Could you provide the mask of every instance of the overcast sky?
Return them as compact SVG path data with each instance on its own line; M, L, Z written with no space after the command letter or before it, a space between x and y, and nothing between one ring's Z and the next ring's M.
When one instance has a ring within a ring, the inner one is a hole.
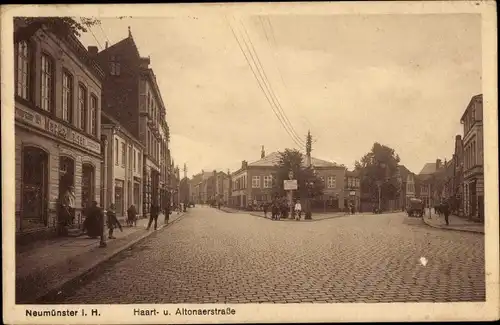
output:
M171 129L171 147L176 165L188 164L188 176L204 170L237 170L244 159L250 162L260 159L260 149L263 144L267 153L297 146L275 115L247 63L229 26L233 28L248 57L244 40L253 45L270 84L295 132L304 140L309 128L316 141L313 145L313 156L353 167L355 161L368 152L375 141L393 147L401 158L401 163L417 174L426 162L452 157L455 134L462 134L460 118L472 96L481 93L481 16L469 14L431 15L302 15L248 16L244 18L226 17L189 17L102 19L102 28L94 27L93 32L82 35L84 45L95 45L97 38L102 48L107 38L113 44L128 36L128 25L142 56L149 56L167 109L167 119Z

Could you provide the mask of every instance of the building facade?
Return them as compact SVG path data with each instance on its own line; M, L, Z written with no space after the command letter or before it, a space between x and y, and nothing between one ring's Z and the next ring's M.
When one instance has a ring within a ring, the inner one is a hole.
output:
M398 205L402 210L406 209L409 205L410 199L417 197L417 183L415 175L403 165L399 165L397 172L398 182L400 186L398 193L399 193L398 198Z
M144 148L142 144L125 129L121 127L117 120L102 112L102 135L107 141L107 150L106 154L107 160L107 167L103 173L109 185L107 188L105 201L108 207L111 202L115 204L116 212L118 216L125 216L127 210L131 205L135 206L140 217L142 213L143 189L142 161L144 154Z
M463 191L464 195L463 200L464 214L470 218L480 221L484 221L484 168L483 145L483 115L482 94L473 97L467 107L461 119L464 129L463 146L464 158L463 181Z
M361 197L360 186L360 177L359 172L355 170L353 171L346 171L345 176L345 183L344 181L345 188L345 192L344 196L348 202L348 203L353 205L356 211L360 211L361 206L360 195Z
M255 201L259 204L263 202L271 200L273 196L273 188L276 181L277 163L279 162L280 156L278 152L274 152L250 164L246 161L242 161L241 169L231 174L232 189L231 198L231 205L240 208L246 208L251 203ZM311 164L317 175L322 181L325 186L322 197L311 200L311 207L315 210L340 210L344 209L345 199L345 176L346 168L337 164L312 157Z
M103 110L119 122L121 126L129 132L134 138L138 139L144 148L142 161L142 215L149 216L151 204L162 205L162 196L168 188L168 175L165 171L170 160L168 147L169 137L169 132L166 120L166 110L153 71L150 67L150 59L141 57L129 28L128 37L98 53L97 60L105 72L106 77L104 83L105 92L103 96Z
M82 208L95 199L100 204L101 182L101 163L102 159L100 125L101 97L103 72L95 62L92 55L75 36L58 37L42 27L32 36L14 44L15 104L15 135L16 227L16 234L52 230L56 229L58 205L62 196L70 186L74 187L76 199L75 205L75 223L82 223ZM27 26L14 25L15 34Z

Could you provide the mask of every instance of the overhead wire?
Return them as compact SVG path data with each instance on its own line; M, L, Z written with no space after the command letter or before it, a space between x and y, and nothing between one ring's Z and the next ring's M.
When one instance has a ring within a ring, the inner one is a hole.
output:
M296 140L302 143L302 140L293 127L284 110L272 87L268 77L253 44L245 26L242 24L244 30L252 49L254 54L257 59L257 63L252 53L245 40L245 45L250 54L252 60L257 68L260 66L262 73L259 73L264 83L267 87L269 93L273 99L273 102L277 108L281 116ZM267 86L266 84L267 80Z
M276 116L288 134L292 139L299 147L303 148L305 146L301 142L297 140L287 127L282 118L276 111L273 104L261 83L247 55L242 46L240 41L231 25L226 16L225 17L226 21L239 47L244 57L258 84L270 106L273 112Z

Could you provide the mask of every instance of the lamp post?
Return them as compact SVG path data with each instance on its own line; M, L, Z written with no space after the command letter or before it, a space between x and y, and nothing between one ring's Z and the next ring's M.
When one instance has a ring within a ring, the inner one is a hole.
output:
M290 191L289 189L289 194L290 210L290 218L292 218L293 214L293 189L291 189ZM294 175L293 170L290 169L289 173L288 174L289 180L293 180Z

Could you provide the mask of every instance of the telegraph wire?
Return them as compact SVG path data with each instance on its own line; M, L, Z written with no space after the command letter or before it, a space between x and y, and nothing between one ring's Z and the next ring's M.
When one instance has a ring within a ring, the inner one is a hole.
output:
M109 39L102 26L102 24L99 20L99 24L98 24L102 33L107 41L108 41L108 42L111 46L111 43Z
M282 125L285 129L285 130L296 143L297 145L297 142L293 136L290 132L286 127L279 115L276 112L269 97L262 86L247 56L233 28L228 20L226 16L225 17L226 21L239 47L243 55L253 74L260 88L264 94L271 108L278 119ZM299 143L298 144L299 146L303 146Z
M102 47L100 43L96 37L92 29L92 27L89 27L88 29L92 35L94 39L99 47L100 48L102 49Z
M277 47L277 43L276 41L274 29L270 19L269 20L269 16L265 16L265 20L267 21L267 25L269 26L269 30L274 44L272 45L270 41L269 40L268 34L264 25L262 17L259 16L263 30L267 40L268 40L268 44L271 50L272 53L273 51L273 59L276 60L275 56ZM288 92L289 90L288 86L283 77L283 75L279 66L280 65L275 62L275 66L281 79L283 85ZM312 128L312 124L306 116L304 115L303 117L308 125L309 125L309 129ZM296 106L293 100L292 99L291 103L295 110ZM317 139L313 139L313 143L317 142ZM274 47L274 50L271 49Z
M298 141L302 143L302 141L295 130L294 130L293 126L286 115L283 108L274 91L268 78L264 68L257 53L245 26L242 24L244 30L252 49L254 54L257 59L258 65L252 53L245 40L245 45L247 49L251 56L252 60L257 68L260 66L262 73L258 70L259 73L267 88L269 93L273 99L273 102L290 130ZM267 80L267 85L266 83Z

